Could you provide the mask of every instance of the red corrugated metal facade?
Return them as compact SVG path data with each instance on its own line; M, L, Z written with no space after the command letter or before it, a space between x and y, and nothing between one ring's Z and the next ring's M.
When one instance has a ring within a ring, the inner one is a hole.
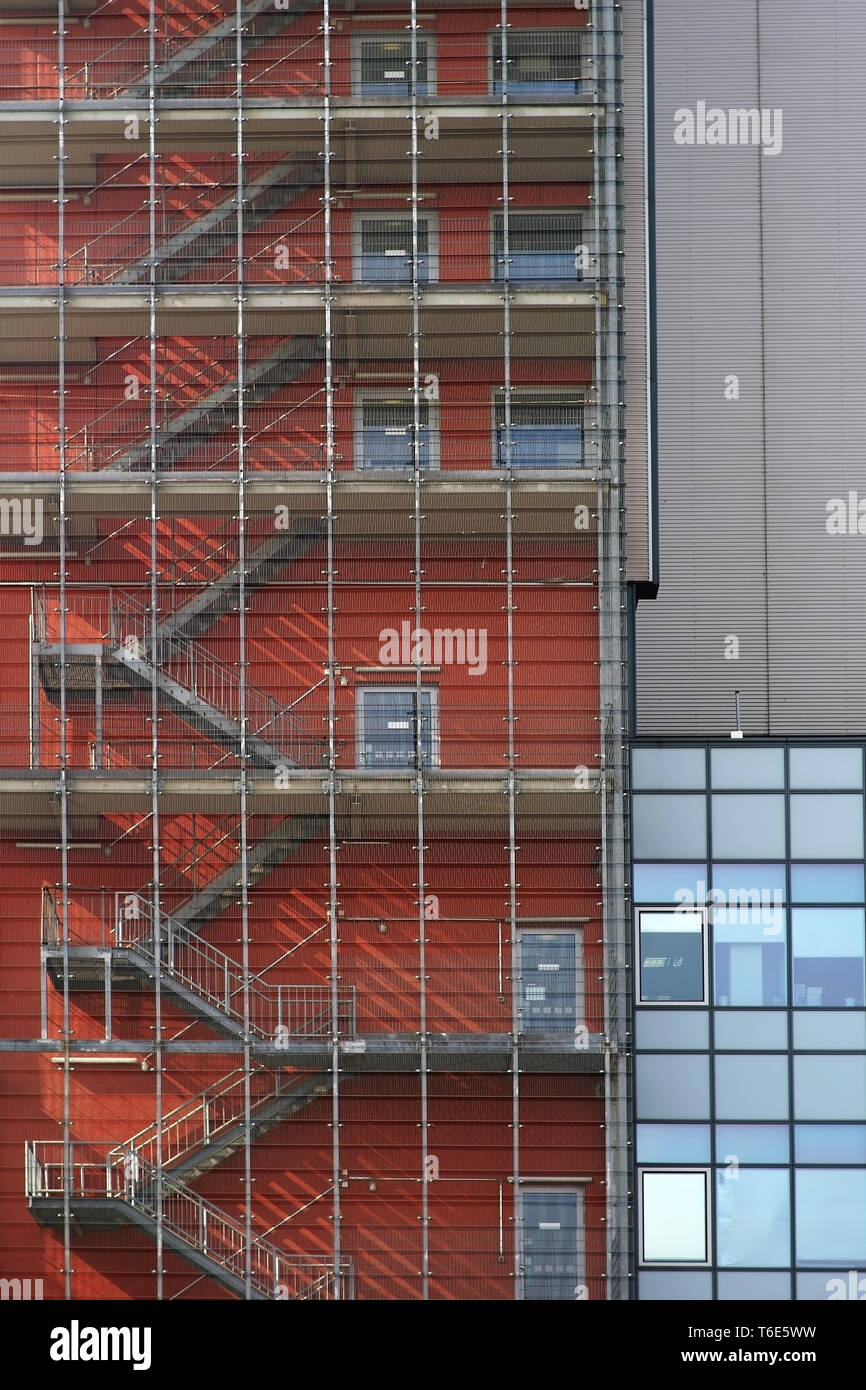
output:
M608 1298L611 1254L604 1037L610 1034L603 887L600 521L599 279L579 258L599 256L586 11L572 3L507 6L514 94L502 93L501 5L378 3L249 7L239 85L232 3L159 1L151 45L148 4L73 5L61 50L52 24L21 21L1 30L0 99L29 105L33 160L12 144L0 207L0 286L50 293L9 305L0 372L4 522L0 559L5 706L0 755L8 793L0 826L3 1034L0 1148L0 1276L43 1279L46 1299L344 1297L390 1299ZM64 175L58 187L56 108L61 101Z

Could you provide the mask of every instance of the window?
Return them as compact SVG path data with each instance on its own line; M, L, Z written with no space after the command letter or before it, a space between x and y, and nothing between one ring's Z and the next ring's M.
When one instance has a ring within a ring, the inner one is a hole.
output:
M415 424L415 412L413 400L404 398L377 397L363 397L356 407L355 430L355 467L361 469L379 468L409 470L414 468L413 444ZM419 419L418 454L421 468L435 467L438 463L438 439L430 406L422 400L419 405Z
M583 1224L583 1194L581 1190L561 1191L544 1191L521 1193L523 1224L523 1298L534 1301L548 1300L567 1301L578 1297L578 1287L585 1280L585 1248Z
M856 908L797 908L792 911L793 975L794 1005L800 1007L849 1008L864 1006L864 911Z
M354 43L354 87L356 95L407 98L411 95L412 61L412 42L404 36L377 33L355 37ZM433 48L430 39L417 40L417 95L422 96L433 94Z
M703 795L639 793L632 797L632 831L635 858L658 859L673 859L688 858L703 861L707 852L706 799Z
M512 397L510 431L506 425L506 404L500 396L496 403L496 467L503 468L509 466L537 469L552 468L581 468L583 464L583 421L584 399L582 395L549 395L514 393Z
M639 1003L706 1003L706 931L704 909L674 910L667 911L639 909L638 913L639 961Z
M566 929L549 930L521 929L519 933L518 1000L518 1031L524 1034L574 1034L576 1026L583 1022L583 989L580 933Z
M716 1202L718 1262L720 1266L786 1268L791 1262L790 1235L790 1202L789 1175L787 1169L734 1167L717 1170Z
M697 902L701 882L706 893L707 864L683 863L642 863L633 865L633 898L635 902L658 903L668 902L673 903L683 900L678 895L685 891L691 893Z
M784 909L768 905L766 897L760 905L756 904L757 894L753 894L749 905L737 906L713 909L714 977L715 1004L721 1007L764 1007L783 1006L786 1002L786 938Z
M416 766L416 729L420 718L420 737L423 766L438 765L438 691L428 687L418 693L414 686L406 685L386 688L363 688L358 693L358 732L359 764L363 767L396 770Z
M785 856L785 799L783 795L741 795L724 793L711 797L712 836L713 854L720 859L772 859Z
M557 95L565 98L589 93L592 83L581 80L581 51L582 35L576 28L557 31L507 32L507 63L508 91L510 96L543 95ZM503 88L502 44L499 33L491 36L493 91L500 95Z
M813 795L794 793L790 798L791 857L795 859L835 860L840 859L862 860L864 853L864 825L862 796L841 794Z
M360 217L355 220L354 246L355 278L363 283L410 283L412 279L413 249L412 218L385 213ZM418 224L418 275L420 283L427 283L436 276L435 258L434 254L435 230L431 218L420 218Z
M644 1169L640 1175L640 1234L642 1263L677 1264L705 1264L709 1262L709 1203L708 1196L709 1174L706 1169Z
M524 213L512 212L509 216L509 278L513 281L540 281L581 280L588 269L588 250L583 240L582 217L579 211L553 213ZM496 213L493 227L494 277L498 282L505 278L504 226L502 213Z
M807 1266L813 1265L840 1266L855 1270L866 1261L866 1168L853 1169L799 1169L795 1171L797 1264Z

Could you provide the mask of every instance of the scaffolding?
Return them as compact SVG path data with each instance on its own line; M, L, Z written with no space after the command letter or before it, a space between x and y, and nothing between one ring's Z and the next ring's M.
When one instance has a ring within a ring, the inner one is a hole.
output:
M11 1060L39 1057L54 1139L27 1134L22 1182L32 1217L56 1234L60 1296L84 1296L75 1254L95 1229L114 1231L139 1297L629 1299L631 1290L629 920L626 903L625 741L627 729L620 19L615 0L419 4L415 1L142 0L141 5L56 3L56 34L34 39L4 30L0 75L34 134L29 167L3 171L26 205L50 188L53 223L33 216L26 283L0 243L0 417L6 440L0 504L38 507L49 523L14 575L30 654L0 771L10 831L44 846L38 1026ZM117 1121L82 1096L81 1073L115 1086L137 1073Z

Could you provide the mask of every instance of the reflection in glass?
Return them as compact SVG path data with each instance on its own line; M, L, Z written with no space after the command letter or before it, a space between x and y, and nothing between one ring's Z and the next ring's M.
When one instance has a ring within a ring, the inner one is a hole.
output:
M792 910L793 976L794 1005L800 1007L862 1007L864 1003L864 949L866 945L866 916L861 908L798 908Z

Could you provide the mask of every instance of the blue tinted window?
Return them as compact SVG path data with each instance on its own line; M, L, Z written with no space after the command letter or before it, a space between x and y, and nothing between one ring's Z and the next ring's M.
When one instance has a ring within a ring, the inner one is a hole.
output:
M644 1124L637 1126L637 1161L644 1164L710 1163L710 1130L708 1125Z
M716 1126L716 1162L727 1164L732 1156L741 1164L784 1163L789 1162L789 1133L786 1125L744 1125L722 1124Z
M783 1006L786 1002L787 988L786 926L784 909L773 909L759 904L754 907L736 907L732 910L715 908L713 913L714 985L714 1001L720 1007L754 1008Z
M796 1125L795 1130L795 1154L797 1163L866 1164L866 1125Z
M790 1201L789 1178L787 1170L741 1168L734 1173L725 1169L718 1171L716 1188L717 1256L719 1265L729 1267L786 1267L790 1265Z
M712 886L729 894L747 895L747 901L755 894L768 895L772 903L786 901L785 863L722 863L714 862L712 866Z
M864 1006L866 980L864 976L864 959L866 955L866 919L863 909L849 908L794 908L792 912L793 1000L796 1007L851 1008Z
M794 794L790 797L791 857L797 859L863 859L864 852L862 796L856 795L814 795Z
M866 1262L866 1168L853 1170L837 1169L799 1169L795 1171L795 1182L797 1263L804 1266L815 1265L838 1266L854 1269Z
M633 871L633 897L635 902L684 902L684 898L677 898L676 894L686 890L698 901L700 881L706 889L707 864L635 864Z
M791 870L791 897L793 902L831 903L836 902L862 902L864 898L864 869L862 864L793 864Z

